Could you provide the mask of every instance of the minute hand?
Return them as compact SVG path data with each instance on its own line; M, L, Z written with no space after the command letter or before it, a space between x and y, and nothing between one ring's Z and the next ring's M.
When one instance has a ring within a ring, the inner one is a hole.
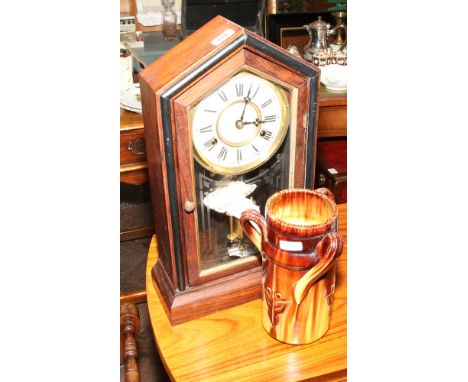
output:
M247 122L242 123L245 125L249 124L253 124L257 126L258 125L262 123L262 124L264 123L273 122L276 120L272 118L273 119L267 119L260 121L257 119L255 121Z
M248 103L250 100L249 96L252 88L252 82L249 89L249 90L246 97L244 99L245 102L244 107L242 114L240 118L240 121L243 122L243 118L245 113L246 107Z

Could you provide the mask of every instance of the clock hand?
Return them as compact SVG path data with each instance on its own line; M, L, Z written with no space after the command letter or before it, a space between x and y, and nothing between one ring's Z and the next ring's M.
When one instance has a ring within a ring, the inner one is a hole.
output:
M254 83L251 83L247 96L244 98L245 102L243 111L239 120L242 122L243 122L243 118L246 108L247 105L250 100L249 96L252 88L252 84Z
M243 125L254 124L256 126L257 126L262 123L274 122L274 120L272 119L259 121L257 118L255 121L247 122L243 122Z

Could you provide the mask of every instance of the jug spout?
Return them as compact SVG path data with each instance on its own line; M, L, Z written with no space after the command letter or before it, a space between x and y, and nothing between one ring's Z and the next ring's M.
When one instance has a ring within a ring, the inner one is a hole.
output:
M343 240L341 236L336 233L328 233L319 243L316 248L316 253L318 260L317 264L311 268L308 272L301 277L293 287L292 293L294 301L298 306L303 301L310 289L318 279L324 275L334 264L335 260L341 255L343 247Z

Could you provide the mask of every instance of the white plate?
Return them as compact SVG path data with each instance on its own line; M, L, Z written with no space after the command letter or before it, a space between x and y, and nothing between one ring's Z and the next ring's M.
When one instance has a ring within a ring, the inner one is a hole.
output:
M137 113L142 114L142 109L136 109L128 106L121 103L120 104L120 108L131 111Z
M338 92L342 92L347 90L347 66L340 65L334 64L320 67L321 71L320 80L325 86L328 90Z
M121 91L120 96L120 104L125 106L125 108L131 108L129 109L139 110L141 113L142 108L141 101L141 95L140 91L139 84L134 84L127 89Z

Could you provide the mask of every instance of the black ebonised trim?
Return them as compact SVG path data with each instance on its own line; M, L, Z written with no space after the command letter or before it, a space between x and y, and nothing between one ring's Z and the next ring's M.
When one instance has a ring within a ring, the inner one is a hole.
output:
M282 51L280 47L275 48L267 44L254 35L248 33L246 41L246 44L253 48L265 53L277 60L285 64L289 67L298 71L302 74L308 77L316 77L320 71L312 67L307 65L301 61L296 59L288 54Z
M171 98L188 84L201 75L245 43L245 35L241 35L224 48L204 62L194 70L172 86L161 95L161 109L165 151L166 155L166 166L168 183L169 199L171 215L176 268L178 289L183 292L186 288L184 265L181 249L181 238L177 192L177 183L175 167L175 163L171 122Z
M175 162L173 144L173 139L171 125L171 114L170 99L165 99L161 97L161 110L165 151L166 157L166 167L168 186L169 197L172 225L174 250L175 254L175 261L177 276L178 290L185 290L186 287L185 282L183 262L181 254L181 240L179 226L179 214L177 200L177 185L175 173Z
M312 77L310 84L310 92L309 111L307 145L306 154L305 177L305 188L312 189L314 188L315 172L316 146L314 143L316 135L316 119L317 117L316 112L318 108L318 77Z
M319 69L310 66L294 58L282 51L279 47L277 48L271 46L254 36L249 34L247 37L246 44L264 53L285 64L289 67L296 70L303 75L310 78L310 90L309 113L307 132L308 132L307 141L305 172L305 187L312 189L314 185L315 159L315 150L314 139L316 135L316 111L318 103L318 79Z

